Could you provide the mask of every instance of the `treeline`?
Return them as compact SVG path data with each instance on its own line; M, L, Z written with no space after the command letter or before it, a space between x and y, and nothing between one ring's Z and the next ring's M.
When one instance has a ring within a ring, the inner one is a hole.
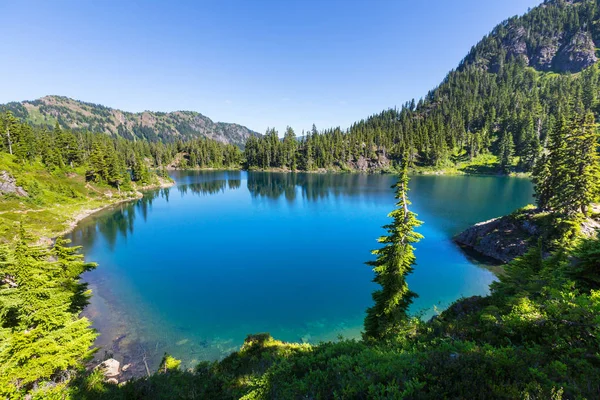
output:
M144 185L149 184L154 173L149 168L148 158L153 156L148 143L130 141L120 138L112 138L105 135L88 132L75 132L63 129L56 123L55 129L35 128L16 119L11 113L0 115L0 126L1 132L0 151L13 155L17 162L31 162L40 161L50 172L71 170L84 173L88 181L107 184L116 188L130 190L132 181Z
M237 146L224 144L211 139L203 138L173 143L152 142L144 140L132 140L84 131L74 131L61 128L57 123L53 129L33 127L20 121L9 112L0 115L0 152L12 154L18 162L28 162L41 161L49 171L81 170L88 181L107 184L116 188L130 190L132 181L145 186L151 183L156 175L166 176L166 167L177 160L177 168L212 168L239 167L242 160L242 152Z
M225 144L211 139L203 138L197 138L186 142L178 141L175 147L176 153L182 153L183 157L176 167L183 169L188 168L239 168L242 162L243 153L237 146L230 144Z
M491 73L472 66L451 73L441 85L418 103L412 102L406 104L400 109L390 109L355 124L346 131L337 128L318 132L315 127L296 141L290 127L281 141L275 130L268 130L262 138L253 137L248 140L244 154L248 168L279 168L295 170L334 169L354 169L361 158L375 164L384 159L398 166L402 153L407 152L412 166L448 167L460 161L467 162L484 153L497 156L499 169L530 172L546 147L550 133L563 110L567 109L573 104L582 104L585 112L598 113L598 96L600 85L598 66L594 65L578 75L543 74L518 62L505 64L499 73Z

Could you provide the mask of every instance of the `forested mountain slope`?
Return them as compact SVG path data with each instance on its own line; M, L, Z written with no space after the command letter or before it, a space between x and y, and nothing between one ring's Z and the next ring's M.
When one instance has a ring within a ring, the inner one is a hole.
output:
M159 112L146 111L139 113L131 113L96 104L88 103L60 96L46 96L40 99L32 101L14 102L0 106L0 110L10 111L18 118L33 125L39 126L54 127L57 121L61 127L66 128L103 133L128 139L144 139L152 141L174 142L178 140L187 140L201 137L213 139L224 143L242 146L248 138L256 133L245 127L237 124L214 122L206 116L193 111Z
M413 165L440 168L477 162L477 157L484 155L496 161L496 172L515 170L529 172L542 152L550 132L561 115L582 114L590 110L598 114L599 73L597 63L596 45L600 40L600 14L597 0L564 1L554 0L545 2L525 15L504 21L475 46L455 70L450 72L443 82L418 102L412 101L397 109L389 109L353 124L347 131L336 128L317 133L315 128L298 146L275 143L271 138L250 138L247 147L248 166L257 168L282 167L305 169L329 168L352 169L376 169L395 164L404 152L408 152ZM291 150L295 157L288 156Z

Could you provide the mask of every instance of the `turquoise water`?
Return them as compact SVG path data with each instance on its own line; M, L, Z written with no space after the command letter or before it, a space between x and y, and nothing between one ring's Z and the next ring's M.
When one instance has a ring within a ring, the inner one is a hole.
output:
M100 213L81 222L71 236L75 244L83 246L87 259L98 262L100 267L84 276L95 293L87 312L101 334L97 344L105 351L133 366L132 370L141 373L144 357L152 370L166 351L190 365L200 360L220 358L239 347L248 333L267 332L282 340L313 342L359 336L366 308L371 304L372 271L363 263L371 258L370 250L378 246L376 238L385 232L380 227L388 222L387 213L395 207L391 187L396 178L388 175L328 174L297 174L217 171L199 172L175 172L176 187L147 193L143 199ZM411 310L428 318L462 296L485 294L495 275L469 258L451 240L452 236L474 223L508 213L532 201L532 184L526 179L499 177L478 177L414 176L411 181L410 199L424 225L418 229L426 238L415 247L418 264L408 280L411 289L419 294Z

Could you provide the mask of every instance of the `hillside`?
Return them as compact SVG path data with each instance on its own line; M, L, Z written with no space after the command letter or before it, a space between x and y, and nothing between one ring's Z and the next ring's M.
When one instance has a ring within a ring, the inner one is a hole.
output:
M462 71L471 65L494 72L499 72L505 63L513 61L520 62L539 71L550 71L560 73L576 73L598 62L597 45L600 41L600 27L597 20L597 2L586 0L546 0L543 4L524 16L511 18L498 25L494 30L472 49L461 65Z
M407 149L416 164L441 168L472 160L482 154L491 154L497 157L496 173L514 170L529 172L537 161L560 114L581 113L583 109L598 113L598 93L600 89L598 68L597 45L600 41L600 14L597 0L552 0L545 2L524 15L508 19L497 26L473 48L456 69L450 72L441 84L417 102L408 102L400 109L390 109L359 122L350 128L350 135L366 139L368 146L397 159Z
M38 100L18 102L13 102L0 106L1 111L9 110L17 117L24 121L36 126L54 127L57 121L62 127L67 127L71 129L105 133L114 136L118 136L128 139L146 139L153 142L157 141L172 142L179 140L186 140L202 137L213 139L223 143L232 144L242 147L247 138L257 133L245 127L237 124L216 122L201 114L193 111L159 112L146 111L139 113L126 112L96 104L88 103L60 96L46 96Z
M600 14L596 0L567 1L547 1L523 16L510 18L497 26L473 48L456 69L450 72L441 84L420 100L407 102L400 108L389 109L353 124L347 131L336 128L318 132L314 128L298 147L289 141L289 146L281 146L270 137L252 138L246 147L249 167L264 168L364 170L381 170L396 166L404 153L408 153L412 166L437 170L446 169L490 173L530 172L542 153L550 133L561 116L590 110L597 115L600 84L596 46L600 41Z

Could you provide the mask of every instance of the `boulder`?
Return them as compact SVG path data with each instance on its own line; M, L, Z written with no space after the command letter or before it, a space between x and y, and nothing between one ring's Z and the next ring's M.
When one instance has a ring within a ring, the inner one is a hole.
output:
M7 171L0 171L0 194L14 194L21 197L28 197L28 193L21 187L17 186L15 178L10 175Z
M120 365L119 361L116 360L111 358L104 361L95 368L101 368L103 371L104 376L107 378L113 378L119 375L120 373Z

